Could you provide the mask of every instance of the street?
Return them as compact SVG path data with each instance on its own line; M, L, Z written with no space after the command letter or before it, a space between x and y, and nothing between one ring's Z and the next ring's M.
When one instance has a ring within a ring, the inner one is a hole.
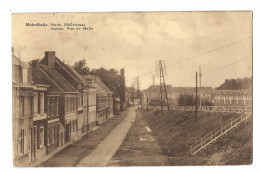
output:
M123 141L130 128L135 120L136 114L134 110L136 108L130 108L123 112L118 116L116 116L101 126L95 131L92 132L88 135L84 137L80 140L62 150L46 161L39 165L39 167L43 167L78 166L106 166L117 150Z
M135 120L136 116L136 111L135 113L134 108L130 108L128 111L127 116L118 126L113 129L110 133L97 147L91 154L85 157L81 160L77 166L107 166L110 160L116 152L123 141L130 128Z

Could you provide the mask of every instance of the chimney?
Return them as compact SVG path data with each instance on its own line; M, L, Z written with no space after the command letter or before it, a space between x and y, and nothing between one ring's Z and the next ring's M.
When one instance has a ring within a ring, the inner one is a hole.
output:
M53 69L55 68L55 51L46 51L45 54L46 59L47 57L48 66Z

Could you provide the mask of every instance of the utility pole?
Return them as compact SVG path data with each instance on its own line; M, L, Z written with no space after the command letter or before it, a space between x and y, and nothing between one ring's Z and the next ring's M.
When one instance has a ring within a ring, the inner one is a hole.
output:
M137 76L137 88L138 96L140 100L140 102L139 102L141 106L142 109L142 103L140 91L139 86L139 81Z
M162 92L162 87L164 87L164 90L167 104L168 110L169 112L169 106L167 93L166 88L164 75L163 70L162 63L160 59L159 62L160 76L160 85L161 99L161 110L163 113L163 103L162 96L163 90Z
M148 93L146 93L147 103L147 113L148 111Z
M196 120L197 122L197 70L196 72L196 98L195 103L196 105L195 106Z
M135 94L135 89L133 85L133 105L134 107Z
M200 109L202 105L201 100L201 91L202 93L201 84L201 79L202 75L201 70L201 66L199 66L199 72L200 86Z
M153 74L153 87L155 84L155 79Z

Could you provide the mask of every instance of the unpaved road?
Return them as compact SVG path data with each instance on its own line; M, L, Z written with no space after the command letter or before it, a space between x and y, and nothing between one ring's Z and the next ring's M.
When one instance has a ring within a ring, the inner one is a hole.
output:
M124 120L112 130L106 138L101 142L99 144L95 150L90 154L83 158L76 166L81 167L88 167L95 166L93 167L103 166L107 166L110 160L116 152L125 138L128 132L136 118L136 113L134 109L135 108L129 108L128 113L128 114Z

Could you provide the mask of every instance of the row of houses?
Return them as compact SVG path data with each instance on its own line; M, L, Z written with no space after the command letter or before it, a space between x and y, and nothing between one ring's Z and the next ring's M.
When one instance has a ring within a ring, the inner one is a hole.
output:
M77 140L87 133L93 128L98 125L113 117L113 92L103 83L99 77L88 75L81 75L74 69L57 58L54 51L46 51L44 57L32 67L21 61L12 53L12 98L13 102L12 106L13 112L13 151L14 164L17 166L24 166L36 161L39 158L56 150L68 142Z
M222 86L227 84L223 83L221 86L217 88L216 89L211 87L204 87L198 88L198 94L200 98L209 102L217 106L231 105L232 106L251 106L252 104L252 85L248 84L243 86L247 86L244 88L225 87L225 88L221 87ZM171 85L167 85L166 88L168 100L171 106L179 106L179 102L178 102L181 95L192 95L194 98L196 94L196 90L195 87L172 87ZM147 100L149 100L149 104L153 103L156 104L160 104L160 99L161 95L160 90L160 85L153 85L147 88L143 93L143 103L147 105ZM163 91L163 93L162 98L165 103L166 97Z

